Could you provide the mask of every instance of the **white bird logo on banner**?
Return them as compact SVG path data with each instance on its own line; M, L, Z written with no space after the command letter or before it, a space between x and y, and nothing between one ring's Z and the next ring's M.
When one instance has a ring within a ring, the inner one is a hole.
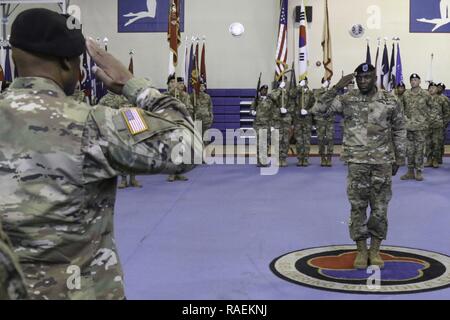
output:
M124 17L131 18L124 26L128 26L137 21L146 18L155 18L156 14L156 10L157 4L156 0L147 0L147 11L143 11L136 13L131 12L127 14L123 15Z
M440 3L440 10L441 16L440 18L432 19L420 18L422 19L417 19L418 22L428 23L430 24L434 24L435 26L432 31L433 32L438 29L445 25L450 23L450 0L441 0Z

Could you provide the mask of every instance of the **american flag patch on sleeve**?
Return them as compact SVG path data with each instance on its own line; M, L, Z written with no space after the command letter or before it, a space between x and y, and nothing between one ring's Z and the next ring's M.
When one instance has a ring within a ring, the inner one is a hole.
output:
M131 134L134 135L144 132L148 130L148 127L140 112L141 112L141 110L136 108L128 108L130 109L125 109L121 111L124 119Z

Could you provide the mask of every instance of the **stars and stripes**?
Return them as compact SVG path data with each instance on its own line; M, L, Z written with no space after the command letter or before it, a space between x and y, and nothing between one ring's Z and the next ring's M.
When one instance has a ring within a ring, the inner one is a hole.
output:
M283 76L286 71L287 67L288 67L286 63L287 61L288 48L287 35L287 20L288 0L281 0L280 3L281 6L280 13L278 40L276 56L276 72L275 70L276 79L279 80Z
M121 111L124 119L131 134L134 135L144 132L148 130L148 127L145 121L140 113L140 110L136 108L130 108Z

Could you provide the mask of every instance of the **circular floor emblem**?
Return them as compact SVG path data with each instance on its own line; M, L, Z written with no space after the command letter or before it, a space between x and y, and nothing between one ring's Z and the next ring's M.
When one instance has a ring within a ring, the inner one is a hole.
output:
M356 254L354 245L339 245L301 250L286 254L274 260L271 264L272 271L278 276L286 280L297 284L319 289L349 293L368 294L395 294L414 293L442 289L450 286L450 257L439 253L402 247L383 246L381 252L382 257L385 262L385 267L381 269L370 267L366 270L359 270L353 269L353 262Z

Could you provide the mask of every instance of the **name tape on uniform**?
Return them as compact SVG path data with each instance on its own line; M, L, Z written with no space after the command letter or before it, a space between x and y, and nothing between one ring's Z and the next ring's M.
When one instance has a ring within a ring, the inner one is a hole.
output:
M124 119L131 134L134 135L147 131L149 129L141 113L141 110L137 108L130 108L121 111Z

